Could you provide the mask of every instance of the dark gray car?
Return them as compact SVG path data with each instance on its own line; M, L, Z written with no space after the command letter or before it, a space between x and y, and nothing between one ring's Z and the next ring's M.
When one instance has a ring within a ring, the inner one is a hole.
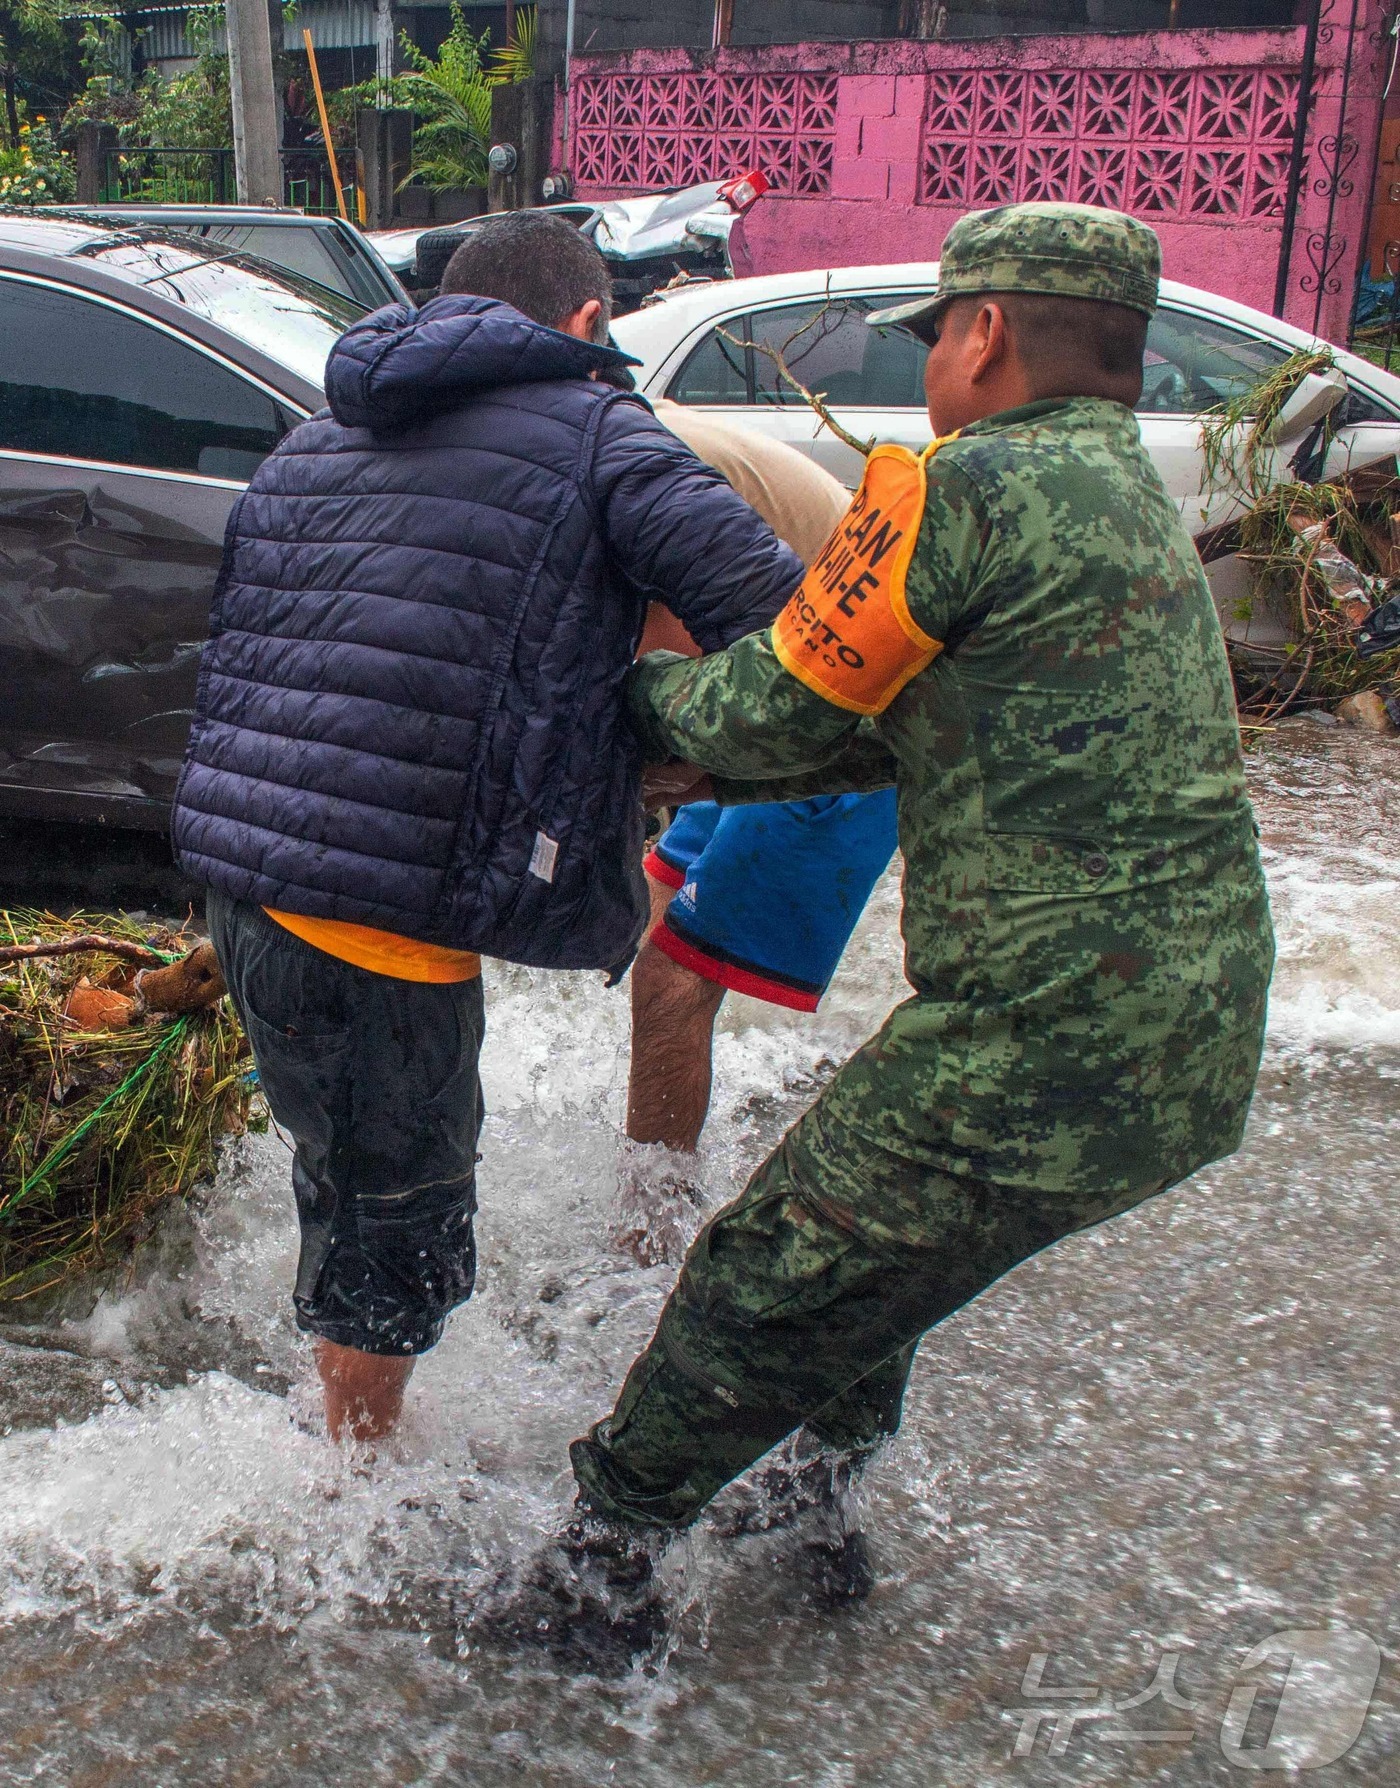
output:
M46 215L98 219L121 228L151 227L190 234L223 250L257 258L326 287L369 310L407 299L405 290L362 232L338 218L263 207L167 204L116 204L55 207Z
M0 814L162 828L190 725L197 668L228 512L257 465L295 423L322 406L325 358L339 333L363 311L324 288L181 236L0 213Z

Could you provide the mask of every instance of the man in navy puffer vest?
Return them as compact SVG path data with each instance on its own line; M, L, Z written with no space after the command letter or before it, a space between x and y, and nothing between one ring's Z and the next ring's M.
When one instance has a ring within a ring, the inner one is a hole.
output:
M626 358L607 345L610 279L598 250L562 219L527 212L492 221L467 237L430 305L380 309L341 337L326 368L330 410L295 429L260 468L231 518L172 832L181 867L208 887L209 926L278 1123L291 1133L302 1242L295 1297L299 1325L315 1334L331 1434L371 1440L394 1425L413 1358L439 1340L448 1310L471 1294L482 1013L478 953L550 968L607 968L628 960L646 919L638 756L620 698L650 600L666 603L708 652L771 622L803 575L799 561L722 479L657 422L643 402L593 377Z

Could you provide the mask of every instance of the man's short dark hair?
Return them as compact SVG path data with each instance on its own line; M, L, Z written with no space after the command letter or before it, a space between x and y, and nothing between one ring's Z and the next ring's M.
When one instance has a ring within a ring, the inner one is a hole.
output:
M611 284L606 262L596 247L567 219L544 212L525 210L491 219L470 231L447 265L440 286L441 294L468 294L502 300L535 321L555 329L591 299L603 306L595 339L606 342L611 313Z
M1060 380L1077 372L1114 377L1141 376L1149 319L1141 310L1091 299L1024 293L989 294L1001 307L1015 339L1017 353L1028 372Z

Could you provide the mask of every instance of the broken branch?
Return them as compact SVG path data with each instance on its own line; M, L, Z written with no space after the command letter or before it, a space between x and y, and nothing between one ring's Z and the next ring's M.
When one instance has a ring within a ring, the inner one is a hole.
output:
M745 341L717 324L716 333L739 349L752 348L768 357L774 364L780 377L791 386L815 412L823 425L845 444L864 457L868 456L875 446L874 436L863 441L854 435L837 420L825 402L825 394L813 392L794 375L787 364L783 350L766 343ZM803 330L812 326L811 320Z
M124 940L100 934L86 934L75 938L60 941L0 946L0 965L46 957L85 952L100 952L148 966L164 966L168 960L161 952Z

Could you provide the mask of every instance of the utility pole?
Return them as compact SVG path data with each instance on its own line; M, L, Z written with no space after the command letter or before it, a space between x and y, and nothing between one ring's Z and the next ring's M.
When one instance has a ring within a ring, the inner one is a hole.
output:
M237 194L240 204L281 204L282 192L278 109L273 72L271 35L267 0L226 0L226 18L229 54Z

